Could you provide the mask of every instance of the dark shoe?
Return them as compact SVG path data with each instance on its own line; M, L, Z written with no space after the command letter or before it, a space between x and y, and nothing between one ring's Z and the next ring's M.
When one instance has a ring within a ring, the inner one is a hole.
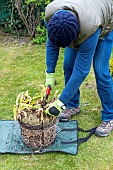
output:
M100 123L102 124L96 129L95 134L98 136L105 137L109 135L113 129L113 120L109 121Z
M59 121L68 121L71 117L72 116L73 116L79 113L80 112L80 108L79 107L77 108L65 108L67 109L63 110L62 114L61 112L58 117Z

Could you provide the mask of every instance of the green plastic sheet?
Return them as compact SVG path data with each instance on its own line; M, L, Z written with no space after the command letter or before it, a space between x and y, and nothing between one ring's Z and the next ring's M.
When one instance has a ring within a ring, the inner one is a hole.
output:
M25 145L22 140L20 127L18 122L17 121L9 120L1 120L0 123L0 151L1 155L3 153L24 154L33 154L51 152L62 152L70 154L77 154L78 148L78 144L75 142L73 141L77 141L77 121L75 120L70 121L66 122L59 122L57 126L57 136L54 143L50 146L42 150L30 148Z

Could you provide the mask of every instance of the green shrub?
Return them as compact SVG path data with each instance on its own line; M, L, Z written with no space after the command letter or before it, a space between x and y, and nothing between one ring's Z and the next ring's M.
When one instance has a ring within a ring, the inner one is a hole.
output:
M27 34L27 31L24 23L20 18L18 12L16 8L13 0L9 0L8 5L7 2L4 2L4 4L2 6L4 14L4 16L7 11L9 14L9 15L2 20L0 24L0 26L3 31L4 32L14 34L22 35ZM23 2L23 9L25 9L25 6ZM8 8L8 11L5 9Z
M41 11L40 12L40 22L37 27L36 32L35 38L33 38L32 43L34 44L38 44L38 45L42 44L46 42L47 34L46 29L44 25L45 11L45 9L46 5L50 3L52 1L50 0L42 0L38 1L38 2L35 0L27 0L30 1L34 1L38 3L37 4L37 5L40 9ZM43 4L43 8L41 10L41 5Z
M44 24L45 8L48 3L50 3L51 0L14 0L9 0L8 5L7 3L10 14L0 25L0 26L4 32L11 33L18 35L27 35L31 37L33 43L40 44L44 43L46 40L46 30Z

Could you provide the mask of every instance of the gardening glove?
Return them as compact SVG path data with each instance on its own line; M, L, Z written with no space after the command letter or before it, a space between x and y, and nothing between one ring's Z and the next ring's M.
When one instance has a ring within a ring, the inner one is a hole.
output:
M46 71L46 81L45 85L47 86L50 85L52 89L53 88L55 87L55 82L56 82L54 77L54 73L47 73Z
M62 111L63 110L66 108L62 102L58 99L56 101L52 103L47 105L47 109L45 110L45 114L46 113L53 116L58 116Z

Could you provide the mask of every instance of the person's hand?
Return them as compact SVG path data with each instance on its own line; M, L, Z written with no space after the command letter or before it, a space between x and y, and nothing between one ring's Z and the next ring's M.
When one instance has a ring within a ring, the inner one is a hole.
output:
M58 99L56 101L52 103L47 105L47 110L46 108L45 113L53 116L58 116L62 111L62 110L66 108L62 102Z
M54 73L47 73L46 71L46 81L45 85L47 86L50 85L52 89L53 88L55 87L55 85L56 81L54 77Z

